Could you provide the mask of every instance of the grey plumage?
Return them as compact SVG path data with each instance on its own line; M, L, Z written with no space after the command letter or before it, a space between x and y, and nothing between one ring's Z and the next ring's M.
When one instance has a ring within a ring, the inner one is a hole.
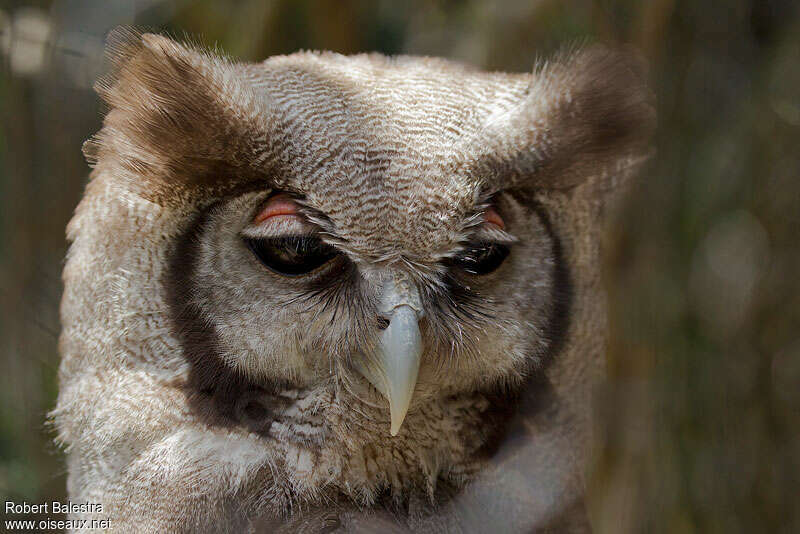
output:
M112 73L97 88L109 108L102 130L84 148L95 170L67 232L72 243L64 271L59 402L53 416L68 455L70 499L101 502L118 531L273 529L278 521L334 522L346 529L385 519L415 530L480 527L480 522L462 524L469 508L491 496L516 495L486 507L514 527L527 530L556 521L586 522L580 511L591 389L602 374L604 315L598 272L600 217L610 192L642 163L653 121L649 97L631 58L597 47L565 54L527 74L486 73L441 59L305 53L271 58L259 64L236 63L162 37L120 31L111 36ZM418 291L424 312L419 327L423 350L414 395L398 436L390 436L386 400L357 369L361 360L369 362L380 339L379 294L388 274L401 276ZM276 190L288 193L300 210L291 232L314 235L340 254L308 277L283 277L265 269L243 242L258 211ZM452 265L469 242L506 242L512 251L495 273L473 276ZM527 490L504 478L510 469L529 469L543 487ZM489 207L502 214L505 229L484 223ZM528 436L509 451L508 435Z

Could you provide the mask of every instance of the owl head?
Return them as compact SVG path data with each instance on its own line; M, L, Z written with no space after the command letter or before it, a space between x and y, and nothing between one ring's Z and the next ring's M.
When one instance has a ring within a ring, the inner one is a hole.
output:
M573 220L590 226L606 192L640 162L654 118L639 72L627 57L596 47L564 54L526 74L487 73L440 59L308 52L275 57L258 64L240 64L160 36L119 31L111 36L112 73L97 88L109 108L102 130L83 149L96 170L69 233L74 243L66 273L68 303L71 286L92 284L94 295L108 295L112 311L94 320L107 353L174 373L189 371L198 392L225 389L220 383L276 384L297 390L325 387L361 398L379 392L390 434L397 434L407 414L442 398L470 391L516 387L524 377L546 366L563 331L576 276L569 270L578 260L563 257L576 228L557 224L569 210ZM83 317L66 317L65 332L74 324L91 337Z

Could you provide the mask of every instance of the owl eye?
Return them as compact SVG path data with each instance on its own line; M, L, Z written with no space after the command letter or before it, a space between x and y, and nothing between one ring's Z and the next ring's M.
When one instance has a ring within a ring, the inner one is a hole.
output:
M453 259L453 263L466 272L475 275L486 275L496 270L503 262L509 254L510 250L508 246L496 243L483 242L470 244Z
M324 243L318 238L311 236L291 236L287 237L265 238L262 239L246 238L245 242L254 255L269 269L279 274L287 276L298 276L307 274L325 264L337 255L337 251L332 247Z

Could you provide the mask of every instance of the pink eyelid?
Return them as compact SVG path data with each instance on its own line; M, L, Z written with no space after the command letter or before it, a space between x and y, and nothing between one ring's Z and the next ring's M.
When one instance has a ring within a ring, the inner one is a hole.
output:
M297 205L288 195L281 193L269 199L253 219L253 224L260 224L271 218L279 216L299 216Z
M505 229L505 224L503 220L500 216L495 209L490 207L486 210L484 214L484 218L485 222L491 224L495 225L501 229Z

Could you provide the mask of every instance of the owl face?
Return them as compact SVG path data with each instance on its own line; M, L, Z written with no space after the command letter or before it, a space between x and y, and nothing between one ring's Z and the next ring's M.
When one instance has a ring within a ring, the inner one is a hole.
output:
M304 53L272 58L260 64L237 64L156 36L112 35L113 74L97 88L111 108L102 131L84 147L98 177L118 194L146 202L154 220L167 220L169 227L138 234L135 263L148 272L161 272L155 261L166 261L170 267L153 281L169 304L169 328L182 342L183 355L202 367L204 357L219 362L226 373L293 389L326 388L338 395L376 390L385 398L388 429L396 435L408 411L458 393L515 385L550 356L558 308L568 286L548 212L536 199L548 193L607 186L587 178L621 173L637 159L653 116L647 97L629 63L600 49L562 57L530 74L484 73L447 61L424 58ZM98 215L108 224L119 224L114 214Z
M226 364L259 380L283 382L296 389L315 387L320 383L348 383L369 380L391 400L402 394L390 388L406 388L402 415L421 401L486 388L501 382L514 383L543 357L553 305L555 263L552 240L540 215L520 203L512 194L500 193L465 216L462 239L435 243L437 228L431 229L426 240L441 253L429 259L415 258L415 243L401 232L392 236L388 230L354 248L329 225L327 213L314 207L307 198L269 190L248 193L213 205L199 219L193 231L197 244L193 251L189 293L206 323L218 333L218 352ZM409 206L402 224L413 228L421 214ZM360 225L359 217L372 217L370 210L352 209L350 225ZM395 345L386 340L387 334L418 338ZM394 253L378 260L373 256L389 243ZM403 324L402 307L409 307L411 318ZM382 361L382 353L396 351L388 356L400 362ZM387 299L396 299L400 306L385 305ZM397 288L404 284L406 296ZM415 230L426 236L424 227Z

